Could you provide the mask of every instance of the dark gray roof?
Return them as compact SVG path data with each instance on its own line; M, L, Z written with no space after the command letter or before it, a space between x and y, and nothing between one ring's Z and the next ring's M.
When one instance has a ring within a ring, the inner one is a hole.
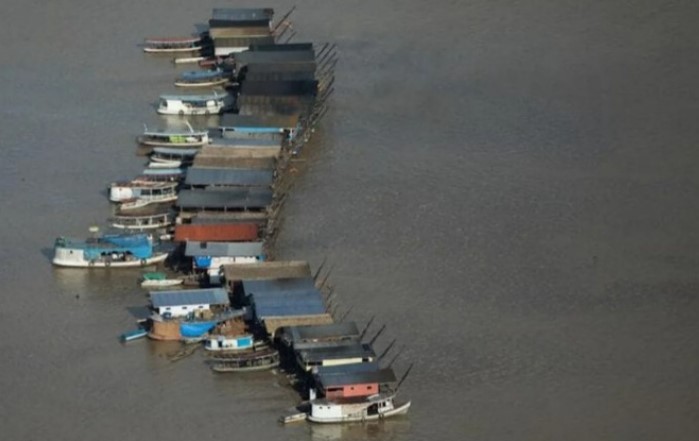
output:
M315 80L285 81L252 81L248 79L241 84L240 95L269 95L274 96L279 95L284 96L305 95L314 96L317 94L318 82Z
M256 44L251 46L249 51L272 51L276 52L285 51L300 51L298 50L306 51L313 50L313 43L297 43L279 44L273 43L275 44Z
M259 72L245 73L243 81L290 81L311 80L315 80L315 72L311 71L301 71L299 72Z
M222 168L198 167L194 166L189 168L186 175L185 184L197 186L202 185L220 185L243 186L271 186L274 181L274 174L273 170Z
M263 51L244 51L233 55L238 69L250 63L306 63L315 61L315 55L313 51L281 51L277 52Z
M263 212L214 212L202 211L195 214L190 221L191 224L206 224L229 223L259 223L266 224L268 216Z
M224 20L233 22L238 21L270 20L273 18L274 12L274 8L213 8L211 18L217 20Z
M196 289L169 291L154 291L150 292L152 306L156 308L171 306L208 304L211 305L226 305L230 303L228 296L227 291L221 288L215 288L211 289Z
M264 35L262 36L219 36L213 38L214 45L217 49L228 48L246 48L257 43L269 43L274 42L274 36Z
M304 277L302 278L282 278L267 280L242 280L243 288L246 295L257 294L263 294L273 292L283 292L304 291L312 289L315 289L315 283L312 277Z
M293 344L299 343L307 341L330 340L348 338L358 338L360 333L355 322L347 322L343 323L337 323L325 325L303 326L295 326L289 327L284 330L284 338Z
M285 63L281 62L277 63L248 63L245 67L247 74L258 73L283 72L315 72L317 67L315 61L311 61L304 63Z
M185 255L191 257L203 256L218 257L254 257L263 255L263 242L210 242L186 241Z
M396 375L390 367L384 369L363 371L361 372L350 372L329 374L325 373L319 373L314 376L315 380L324 388L335 387L356 384L376 383L389 385L397 383Z
M305 363L314 362L320 362L324 360L328 360L348 358L366 358L373 359L376 355L370 345L358 343L353 345L336 346L302 350L297 352L298 357Z
M273 199L273 193L271 189L264 187L238 187L240 188L224 189L217 188L201 190L181 190L178 196L177 205L183 209L207 208L218 209L260 209L265 208L271 204Z
M224 136L230 131L243 128L253 128L288 129L292 129L296 127L299 119L297 115L292 115L288 116L284 115L267 116L253 115L223 114L220 119L219 126L223 131ZM273 146L277 144L273 140L269 140Z

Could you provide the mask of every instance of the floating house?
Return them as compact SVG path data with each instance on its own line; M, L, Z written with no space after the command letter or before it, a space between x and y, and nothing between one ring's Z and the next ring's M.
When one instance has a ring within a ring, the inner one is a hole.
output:
M297 350L306 349L325 344L335 344L339 342L345 342L349 344L357 343L360 339L361 335L355 322L346 322L344 323L334 323L325 325L303 326L291 326L283 328L278 333L278 338L280 342L292 349Z
M255 319L266 331L269 336L274 336L277 329L284 326L291 326L313 324L326 324L334 322L328 312L322 294L315 286L313 279L309 277L305 278L275 279L269 280L242 280L242 291L252 306Z
M362 363L353 365L336 366L322 368L313 376L316 388L310 394L312 400L316 395L330 399L369 396L396 385L397 381L394 371L390 368L380 369L371 366L371 369L351 369L352 366L358 366L371 365L371 363Z

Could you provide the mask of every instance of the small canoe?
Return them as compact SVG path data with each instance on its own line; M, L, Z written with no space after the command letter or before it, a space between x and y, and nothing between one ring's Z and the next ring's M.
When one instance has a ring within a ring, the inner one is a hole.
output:
M123 342L127 342L139 339L146 337L147 333L148 332L144 329L140 328L139 329L128 331L121 334L120 339Z

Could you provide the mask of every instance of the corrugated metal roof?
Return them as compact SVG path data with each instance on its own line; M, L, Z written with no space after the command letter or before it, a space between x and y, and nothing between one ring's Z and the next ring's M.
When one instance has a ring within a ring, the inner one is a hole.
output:
M274 37L269 35L249 36L223 36L221 32L212 34L215 47L220 51L225 48L246 48L255 43L270 43L274 42Z
M213 8L212 13L212 19L231 21L231 22L240 21L260 20L262 19L271 20L274 14L274 8Z
M306 51L314 49L313 43L293 43L279 44L276 43L272 44L257 44L250 47L250 51L276 51L274 52L283 51L300 51L298 50Z
M237 242L244 241L250 241L258 239L259 229L258 225L254 223L227 223L225 224L183 224L175 226L175 233L174 241L180 242L185 241L219 241L228 242L233 241Z
M201 256L220 257L253 257L263 255L263 242L209 242L187 241L185 248L185 255L191 257Z
M181 190L178 196L177 205L181 208L187 209L198 208L239 209L260 209L265 208L271 204L273 199L273 193L271 189L264 187L240 187L233 189L223 189L187 190Z
M251 95L274 96L301 96L299 95L316 96L318 89L318 82L314 80L282 81L255 81L248 79L241 84L240 93L241 96Z
M221 288L214 288L212 289L199 289L168 291L151 291L150 296L153 307L157 308L171 306L207 304L212 305L226 305L230 303L227 291Z
M247 75L254 73L288 72L309 72L314 73L317 68L315 61L310 61L305 63L295 63L291 64L287 63L248 63L244 70Z
M222 130L224 137L229 130L235 130L242 127L268 128L289 129L293 129L298 125L299 115L281 115L269 116L249 115L227 114L223 114L220 118L219 126ZM268 145L272 144L276 145L275 140L268 140Z
M223 265L224 275L225 279L230 282L245 280L251 281L256 280L288 278L305 278L311 275L310 267L307 261L271 261L269 262L262 262L247 264L239 264Z
M225 168L201 167L193 166L188 169L185 180L185 184L198 186L205 185L220 185L243 186L271 186L274 181L274 172L271 170Z
M234 223L245 223L266 224L268 216L263 212L216 212L200 211L193 215L190 220L191 224Z
M319 326L296 326L285 329L284 333L285 337L293 344L299 343L304 341L317 340L327 340L345 338L359 337L360 333L355 322L345 322Z
M298 356L304 363L315 362L319 362L323 360L328 360L348 358L366 358L373 359L376 355L370 345L366 344L354 344L356 345L351 345L331 347L327 347L297 351Z
M198 155L194 160L194 167L202 168L206 167L215 168L240 169L255 170L267 170L273 173L276 167L276 159L273 157L253 158L247 157L239 157L224 155L214 156L216 155Z
M234 57L238 70L249 63L302 63L315 62L315 55L314 51L283 51L279 52L259 51L244 51L234 55Z
M263 294L273 292L287 292L300 291L315 290L315 283L312 277L306 277L302 278L282 278L263 280L242 280L243 289L246 295L257 294Z
M330 374L323 374L319 373L314 375L315 379L323 388L336 387L357 384L361 384L376 383L389 385L397 382L395 374L391 368L385 368L385 369L365 371L361 372L350 372Z
M302 316L321 314L326 312L325 306L316 303L298 304L290 303L292 304L276 305L255 305L255 313L258 319L263 320L268 317Z

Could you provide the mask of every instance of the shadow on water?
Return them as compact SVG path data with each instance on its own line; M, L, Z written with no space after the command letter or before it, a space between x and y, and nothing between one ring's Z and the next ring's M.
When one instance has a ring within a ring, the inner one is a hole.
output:
M53 247L49 248L47 247L43 247L45 248L41 248L40 253L45 257L47 261L51 262L53 258L54 253L54 249Z

